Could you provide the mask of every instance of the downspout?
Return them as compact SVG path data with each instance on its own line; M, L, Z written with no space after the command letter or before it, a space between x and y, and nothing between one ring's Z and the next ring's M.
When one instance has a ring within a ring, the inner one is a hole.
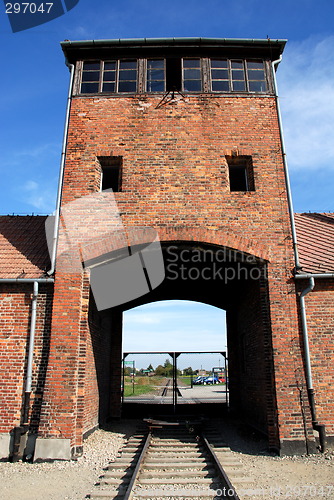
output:
M275 96L277 113L279 126L279 130L281 145L282 156L283 160L284 172L288 203L288 207L291 227L293 248L294 253L295 267L295 271L299 271L301 267L299 260L298 250L297 243L297 237L294 217L294 213L291 190L286 153L283 131L282 121L280 108L279 101L275 68L282 60L282 53L279 58L279 59L272 61L272 69L274 88L274 92Z
M71 64L66 61L66 64L70 70L70 78L67 102L65 121L63 137L61 157L57 196L56 203L55 218L54 225L52 242L51 263L51 269L46 273L50 276L54 274L55 270L57 249L59 230L59 226L61 206L62 189L63 185L64 173L65 162L69 123L70 112L72 97L74 77L74 72L75 66Z
M319 439L321 452L324 452L326 448L326 436L325 425L318 423L315 404L313 383L310 357L308 333L306 313L305 302L305 296L309 293L313 291L315 285L314 276L309 276L309 286L302 291L300 295L300 307L303 339L304 351L305 369L308 397L310 405L313 429L319 432Z
M323 279L334 278L334 273L308 273L304 274L299 274L295 276L295 279L302 279L309 278L309 286L300 293L300 302L301 318L303 338L304 348L305 368L307 385L307 389L311 412L313 429L319 432L319 440L321 453L326 450L326 430L325 425L319 424L317 420L312 376L312 372L310 360L309 345L306 312L304 297L314 289L315 283L314 278Z
M29 338L28 357L26 373L25 388L22 411L21 414L21 421L19 426L14 427L13 434L14 432L13 445L13 452L11 456L11 460L16 463L19 459L19 455L21 440L21 436L27 433L29 426L29 414L31 393L32 381L33 358L35 341L36 321L37 303L39 288L39 283L53 283L53 278L26 279L21 279L0 279L0 283L18 284L23 283L33 283L33 293L31 311Z
M312 419L312 427L319 432L320 451L325 452L325 440L326 442L325 426L318 423L316 416L316 411L314 397L314 392L312 376L308 337L307 322L304 297L314 289L314 277L310 276L310 285L301 293L300 298L301 317L304 349L304 355L307 389ZM298 252L296 228L295 226L294 213L288 169L283 131L282 121L279 102L277 84L275 67L282 61L282 53L279 59L272 61L272 68L276 105L279 127L285 179L288 202L288 207L290 219L295 266L294 273L296 278L298 272L303 268L300 264Z

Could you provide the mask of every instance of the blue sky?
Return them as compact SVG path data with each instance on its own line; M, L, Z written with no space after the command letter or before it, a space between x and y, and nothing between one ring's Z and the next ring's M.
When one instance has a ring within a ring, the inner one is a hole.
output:
M39 27L13 34L2 4L0 11L0 23L1 57L3 69L0 81L1 155L0 213L49 213L54 210L69 76L59 44L64 39L76 40L81 39L153 37L167 37L286 38L288 42L277 75L295 211L333 211L334 133L334 5L332 0L265 0L159 0L125 0L121 2L81 0L77 6L63 16ZM170 314L171 331L174 324L173 307ZM210 323L210 332L219 331L214 323ZM142 314L147 317L149 313L146 309Z

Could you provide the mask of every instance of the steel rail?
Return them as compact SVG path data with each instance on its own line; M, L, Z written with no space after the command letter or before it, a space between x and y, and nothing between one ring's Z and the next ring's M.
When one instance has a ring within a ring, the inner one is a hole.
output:
M165 397L167 394L168 390L173 389L170 386L171 379L169 379L162 392L161 397Z
M131 500L133 496L133 490L144 461L146 454L151 442L152 435L151 431L149 431L142 450L136 465L130 481L125 493L124 496L123 500Z
M213 461L215 467L223 482L225 486L228 491L228 498L234 500L240 500L240 499L234 487L230 481L217 456L213 448L208 441L204 434L201 433L199 436L206 449ZM231 497L230 492L234 492Z

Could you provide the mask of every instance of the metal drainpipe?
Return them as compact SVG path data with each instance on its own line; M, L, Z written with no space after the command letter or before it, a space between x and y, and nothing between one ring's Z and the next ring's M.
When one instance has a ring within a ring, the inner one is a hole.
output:
M21 437L28 431L29 425L29 415L32 379L32 370L34 347L36 324L36 319L37 301L39 288L39 284L35 280L33 287L33 292L31 312L30 330L29 337L28 360L27 365L25 389L23 402L23 406L20 425L14 428L14 437L12 461L16 463L19 459L19 454L21 442Z
M38 282L34 281L33 288L33 292L31 312L30 330L29 337L28 359L26 375L26 380L22 411L21 416L21 421L19 426L14 427L13 452L11 459L13 463L19 461L19 456L21 441L21 437L28 431L29 423L29 413L31 392L32 374L32 367L35 335L36 323L36 314L38 291L39 286Z
M272 68L276 105L279 127L282 154L286 187L288 202L288 208L290 217L290 221L292 234L292 239L294 255L295 265L295 270L297 271L301 269L298 252L297 241L297 237L294 217L294 213L290 183L288 169L285 146L283 131L282 121L280 109L278 93L276 75L275 67L282 61L282 54L279 59L272 61Z
M319 437L321 452L325 451L325 426L317 423L314 397L314 391L312 383L312 379L309 348L307 327L307 323L304 298L306 294L313 290L314 286L314 281L313 276L309 278L313 280L313 287L310 282L310 286L303 291L300 296L301 314L302 327L304 342L304 355L308 395L312 418L312 422L313 428L319 432ZM294 213L288 169L282 123L278 94L275 68L282 60L282 54L280 58L272 62L272 69L277 113L278 119L283 161L285 178L288 201L288 206L290 218L295 265L295 273L302 269L299 259L297 241L297 237L294 217Z
M34 347L36 324L37 301L39 288L39 283L52 283L55 281L51 278L25 279L0 279L0 283L6 283L10 284L21 283L33 283L33 293L31 311L29 338L28 357L26 376L25 389L21 417L21 421L19 426L14 427L13 452L11 458L13 462L19 461L19 453L21 441L21 436L28 431L30 402L32 379L32 370Z
M66 155L66 150L68 134L70 112L72 97L74 77L74 71L75 67L73 64L69 64L66 60L66 64L70 69L70 79L67 102L65 121L61 155L60 170L57 195L56 205L54 226L53 235L53 240L51 258L51 269L46 273L50 276L54 274L55 268L57 248L59 231L59 225L61 205L62 189L63 186L64 170Z
M325 278L334 276L333 274L315 274L314 276L310 275L306 275L309 280L309 286L300 293L300 305L302 329L303 337L304 351L305 367L308 397L310 405L312 420L312 428L319 432L319 440L321 453L326 450L326 430L325 425L318 423L315 404L313 383L310 356L308 334L307 321L305 303L305 296L313 290L315 285L314 277ZM305 275L295 275L299 278L305 278Z

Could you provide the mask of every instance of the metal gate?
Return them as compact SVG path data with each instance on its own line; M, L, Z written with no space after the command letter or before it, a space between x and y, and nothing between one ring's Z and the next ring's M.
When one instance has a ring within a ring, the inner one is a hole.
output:
M228 363L226 351L212 351L190 352L124 352L122 363L122 404L132 403L134 404L171 405L175 414L177 406L182 405L223 403L228 406Z

